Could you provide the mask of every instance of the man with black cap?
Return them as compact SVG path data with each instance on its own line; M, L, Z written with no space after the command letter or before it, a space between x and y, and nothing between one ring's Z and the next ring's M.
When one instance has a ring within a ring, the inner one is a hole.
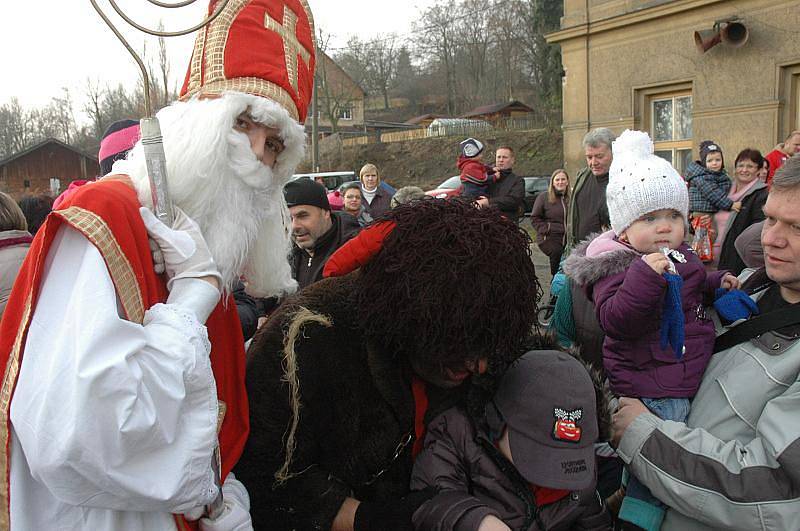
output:
M518 529L527 530L562 529L609 530L611 521L596 492L594 444L599 438L598 409L605 409L601 393L584 365L568 353L553 351L530 351L513 363L503 376L494 398L487 404L484 417L475 419L459 406L441 414L428 425L424 448L415 461L411 484L413 491L434 487L438 494L423 504L413 515L416 529Z
M284 193L291 219L291 230L293 245L291 260L292 276L298 283L300 289L322 279L323 268L329 257L342 245L353 237L361 229L356 219L351 216L332 212L326 194L325 188L311 179L301 178L285 184Z

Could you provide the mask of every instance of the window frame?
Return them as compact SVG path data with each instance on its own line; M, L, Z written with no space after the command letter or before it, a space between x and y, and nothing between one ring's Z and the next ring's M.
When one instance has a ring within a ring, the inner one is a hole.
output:
M653 142L655 152L664 151L671 151L671 163L680 174L684 174L686 169L684 162L688 163L692 160L694 131L694 99L691 84L680 86L661 87L660 91L657 86L643 92L641 104L645 110L642 130L647 130ZM671 101L673 107L672 140L657 141L655 137L655 104L661 101ZM690 117L691 134L688 138L680 139L675 139L677 129L677 114L675 110L677 106L677 99L690 97ZM680 152L688 152L688 160L684 161Z
M779 123L776 140L781 143L791 131L800 130L800 63L793 62L778 65L778 69L780 97L783 103L783 107L780 113L779 119Z
M353 104L349 104L344 106L340 110L340 115L339 119L345 121L352 121L354 114L355 110Z
M693 139L694 135L694 100L693 81L689 79L679 79L663 83L651 84L632 87L632 95L634 115L634 127L639 130L647 131L652 135L653 124L652 113L652 101L678 96L692 96L692 138L679 141L678 145L672 144L676 141L654 143L656 151L668 149L673 150L673 160L677 155L677 151L687 149L694 155ZM685 168L675 168L682 172Z

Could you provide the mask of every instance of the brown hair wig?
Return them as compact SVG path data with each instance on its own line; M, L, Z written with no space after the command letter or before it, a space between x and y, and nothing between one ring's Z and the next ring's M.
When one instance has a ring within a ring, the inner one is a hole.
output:
M367 340L380 345L403 360L413 359L431 366L460 367L466 361L487 357L491 372L517 356L534 327L538 300L542 294L531 258L529 237L516 223L504 217L495 209L476 209L470 201L456 198L448 200L435 199L399 205L380 218L396 223L395 229L388 235L380 252L362 268L353 295Z

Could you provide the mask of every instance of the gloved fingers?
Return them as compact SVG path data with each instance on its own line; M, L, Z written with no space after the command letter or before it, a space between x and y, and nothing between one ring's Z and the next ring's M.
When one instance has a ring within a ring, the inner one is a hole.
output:
M154 266L154 269L157 274L163 274L165 271L165 264L163 254L160 248L156 242L152 239L148 238L149 245Z
M188 231L195 231L200 232L199 225L181 209L177 207L173 207L175 218L172 227L173 230Z
M245 486L241 482L237 480L233 473L229 473L224 482L222 488L224 499L232 499L247 510L250 511L250 501L249 494Z
M236 503L226 500L225 503L225 508L220 516L213 520L209 518L202 518L199 523L200 531L253 531L252 521L249 512Z
M157 243L160 249L165 250L174 250L179 257L185 260L194 254L197 246L192 238L186 231L193 228L199 232L196 224L181 211L177 210L180 216L181 228L175 229L170 228L158 219L150 210L145 207L140 207L140 214L150 237Z
M191 509L183 514L186 519L190 521L195 521L201 518L205 513L206 508L204 506L200 506Z

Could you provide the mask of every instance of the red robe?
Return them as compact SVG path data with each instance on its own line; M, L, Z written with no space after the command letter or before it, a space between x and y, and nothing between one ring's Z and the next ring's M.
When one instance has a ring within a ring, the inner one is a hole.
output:
M146 310L156 304L165 302L168 294L165 279L154 272L147 232L139 214L140 204L128 177L111 177L81 188L48 217L33 242L17 278L0 325L0 367L5 367L0 392L0 476L0 529L9 529L10 490L9 486L10 406L23 357L27 330L36 306L46 257L59 227L64 223L82 233L98 250L105 261L126 319L141 324ZM230 296L226 304L219 303L206 323L212 348L210 357L217 388L222 424L218 427L223 480L239 459L249 432L248 406L245 385L245 362L244 343L235 303ZM179 529L196 527L177 515L176 519Z

